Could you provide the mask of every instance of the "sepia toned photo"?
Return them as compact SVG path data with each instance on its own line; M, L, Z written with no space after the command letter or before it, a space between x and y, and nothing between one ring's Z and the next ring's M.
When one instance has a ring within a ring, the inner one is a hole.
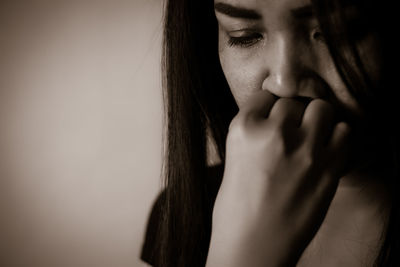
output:
M399 44L397 40L394 2L365 0L79 0L68 1L24 0L0 2L0 93L0 267L370 267L400 267L400 212L399 208L400 172L399 90L396 82Z

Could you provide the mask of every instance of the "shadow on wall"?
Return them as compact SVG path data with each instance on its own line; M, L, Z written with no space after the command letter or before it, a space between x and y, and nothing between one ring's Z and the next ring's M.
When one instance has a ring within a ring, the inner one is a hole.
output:
M161 98L159 64L161 35L161 0L71 1L15 1L9 0L0 2L0 218L0 266L58 267L101 266L113 267L140 266L138 255L149 210L159 188L159 179L161 164Z

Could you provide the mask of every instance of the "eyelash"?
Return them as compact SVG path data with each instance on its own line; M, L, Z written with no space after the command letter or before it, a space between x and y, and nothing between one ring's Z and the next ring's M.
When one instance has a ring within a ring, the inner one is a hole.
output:
M246 48L250 47L255 44L263 38L262 34L257 33L253 33L246 36L242 36L238 37L229 36L228 45L231 47L237 46L236 47ZM312 30L312 36L311 34L312 39L313 39L320 42L325 42L325 38L322 32L319 27L317 27Z
M229 36L228 45L232 47L234 46L246 48L247 47L249 47L255 44L263 38L263 37L261 34L257 33L253 33L246 36L242 36L238 37Z

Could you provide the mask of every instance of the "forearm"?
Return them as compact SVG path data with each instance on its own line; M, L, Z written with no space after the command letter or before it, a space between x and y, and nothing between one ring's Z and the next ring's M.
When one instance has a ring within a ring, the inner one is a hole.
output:
M218 267L222 266L227 267L241 267L245 266L260 267L295 267L300 256L297 256L285 249L281 249L278 242L272 242L267 245L260 245L257 241L235 244L237 242L226 242L223 240L211 239L207 260L206 267Z

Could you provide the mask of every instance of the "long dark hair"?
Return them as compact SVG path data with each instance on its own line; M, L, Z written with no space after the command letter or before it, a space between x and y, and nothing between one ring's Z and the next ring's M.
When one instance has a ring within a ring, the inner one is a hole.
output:
M162 219L158 235L160 241L156 249L155 266L205 266L211 230L212 201L207 196L211 190L206 182L207 170L207 135L211 136L215 142L218 154L223 164L225 160L225 142L230 122L238 110L220 66L218 54L218 27L214 12L214 0L166 0L164 26L163 68L165 115L165 158L163 171L165 186L162 209ZM378 86L372 84L364 68L347 23L341 0L315 0L313 3L329 48L338 70L349 89L365 108L375 115L376 101L381 114L400 114L394 109L390 111L384 103L383 93L393 97L397 96L390 79ZM400 236L397 229L398 213L397 202L394 198L388 229L383 235L385 240L375 266L397 266L398 262L396 256ZM380 28L386 23L372 17L366 17L367 27L373 27L385 48L393 41L385 31L389 27ZM395 127L388 127L382 131L392 133L391 138L390 148L394 177L397 178L398 154L397 133ZM381 2L351 0L367 16L371 16L372 12L384 12ZM391 68L382 67L386 78L391 78ZM384 62L387 66L394 55L384 54ZM392 188L397 188L396 178L388 181Z
M349 90L361 105L366 113L370 123L375 126L368 129L376 136L375 148L381 159L378 166L385 169L386 177L380 177L390 191L391 208L387 226L382 235L382 246L373 266L400 266L400 259L397 255L400 249L399 216L400 215L398 194L400 173L399 174L400 159L398 154L400 150L399 137L399 119L400 111L398 102L400 94L396 79L396 71L393 67L398 61L399 43L393 37L389 26L394 24L395 13L387 1L359 0L342 1L338 0L312 0L314 6L329 49L338 71ZM367 32L374 35L378 41L380 61L375 63L381 66L379 71L381 76L378 83L374 83L368 75L356 44L360 37ZM360 15L357 21L350 21L353 19L347 17L344 11L344 6L350 4L357 8Z

